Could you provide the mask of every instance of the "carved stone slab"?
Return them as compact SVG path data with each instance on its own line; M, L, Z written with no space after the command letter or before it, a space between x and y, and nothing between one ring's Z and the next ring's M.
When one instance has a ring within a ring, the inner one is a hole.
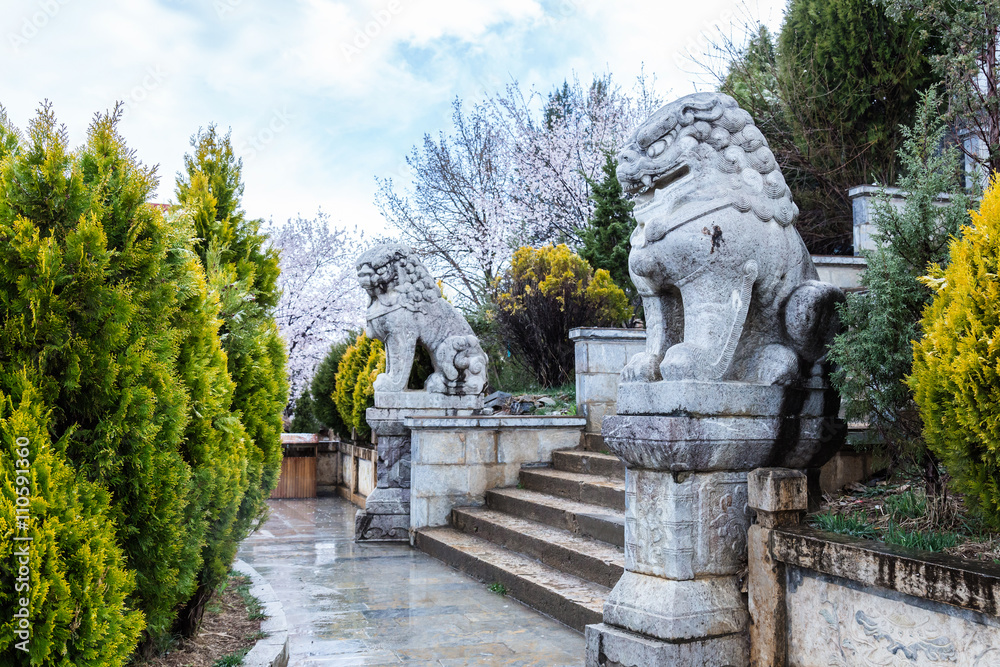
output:
M949 665L968 667L992 667L1000 664L1000 619L938 603L931 603L881 589L865 587L837 578L788 567L789 665L795 667L927 667Z
M602 434L606 445L630 467L676 471L749 470L760 467L784 467L797 469L819 467L840 447L846 434L846 424L836 418L787 416L747 417L743 416L695 417L660 415L618 415L605 417L602 426Z

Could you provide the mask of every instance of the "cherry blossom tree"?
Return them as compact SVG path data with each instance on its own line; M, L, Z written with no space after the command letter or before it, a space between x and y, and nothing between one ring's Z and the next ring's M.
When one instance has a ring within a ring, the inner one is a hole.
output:
M466 116L457 98L453 105L453 133L450 138L441 133L437 140L426 134L422 148L414 148L406 160L414 175L410 193L398 192L392 179L377 179L376 203L385 218L399 231L400 235L424 260L431 272L459 295L462 306L483 306L490 286L522 235L520 226L505 205L510 173L505 163L504 134L497 126L485 107L477 106Z
M588 179L600 178L606 151L616 151L639 123L661 103L644 76L639 78L633 92L625 92L608 73L585 88L576 78L545 96L533 90L526 93L516 82L466 113L460 100L454 102L451 134L425 135L422 147L415 147L405 161L412 171L412 183L404 184L377 177L376 204L386 219L426 262L429 269L457 294L457 304L473 310L488 304L491 286L507 266L515 248L563 241L576 249L594 210Z
M268 230L271 245L279 250L281 274L278 283L281 294L275 317L288 350L288 374L292 397L299 396L330 347L349 330L358 328L364 321L364 298L356 279L354 264L364 245L364 235L356 230L330 226L329 214L319 211L314 218L296 217L281 225L272 224Z
M506 132L505 157L512 174L513 187L510 194L511 216L522 221L537 243L564 242L576 248L582 243L580 233L589 224L594 208L590 183L600 180L607 153L616 153L639 124L662 104L643 75L639 77L631 94L627 93L608 74L597 78L586 88L575 78L548 95L540 115L536 112L541 96L536 90L526 95L516 83L508 86L504 94L490 101L498 126Z

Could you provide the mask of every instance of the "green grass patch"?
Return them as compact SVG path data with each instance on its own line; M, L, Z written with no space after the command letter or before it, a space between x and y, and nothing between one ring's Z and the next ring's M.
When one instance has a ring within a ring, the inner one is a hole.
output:
M877 528L867 513L860 511L845 515L828 512L814 515L811 519L812 525L826 531L881 542L892 545L932 552L940 552L958 545L961 538L955 532L946 532L907 530L892 521L883 529ZM915 505L907 505L905 500L903 507L914 510Z
M923 493L917 494L911 489L899 494L886 496L886 507L891 517L896 521L901 521L905 519L917 519L924 516L927 510L927 500Z
M875 540L879 539L879 533L872 524L866 512L855 512L849 515L843 515L830 512L813 515L812 520L815 526L825 531L867 539Z
M488 590L498 595L502 596L506 596L508 592L507 588L503 584L499 582L494 582L488 586Z
M950 532L920 531L910 531L902 529L894 523L890 522L889 526L882 532L881 539L884 543L932 552L941 552L949 548L957 546L959 542L959 537L956 533Z
M238 651L220 658L213 663L212 667L237 667L243 664L243 659L250 649L244 649L239 651Z
M261 602L249 592L250 584L249 580L236 584L236 590L247 606L249 620L264 620L268 616L263 612L263 608Z

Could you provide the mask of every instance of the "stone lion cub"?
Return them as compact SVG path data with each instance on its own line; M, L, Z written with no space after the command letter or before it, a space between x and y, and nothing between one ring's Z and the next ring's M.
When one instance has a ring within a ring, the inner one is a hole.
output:
M425 267L407 246L399 244L384 244L371 249L360 256L356 264L359 283L371 299L367 311L367 336L384 341L386 352L386 371L378 376L374 382L375 392L400 392L405 390L418 342L430 353L434 371L427 379L424 387L427 392L451 395L478 395L484 391L487 380L487 358L471 328L455 307L443 299L439 288Z

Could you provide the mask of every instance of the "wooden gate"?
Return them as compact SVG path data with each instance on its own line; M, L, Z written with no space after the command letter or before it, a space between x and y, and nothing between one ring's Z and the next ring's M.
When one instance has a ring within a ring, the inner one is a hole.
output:
M316 498L316 453L318 436L314 434L287 434L282 434L283 459L278 484L270 496L273 499Z

